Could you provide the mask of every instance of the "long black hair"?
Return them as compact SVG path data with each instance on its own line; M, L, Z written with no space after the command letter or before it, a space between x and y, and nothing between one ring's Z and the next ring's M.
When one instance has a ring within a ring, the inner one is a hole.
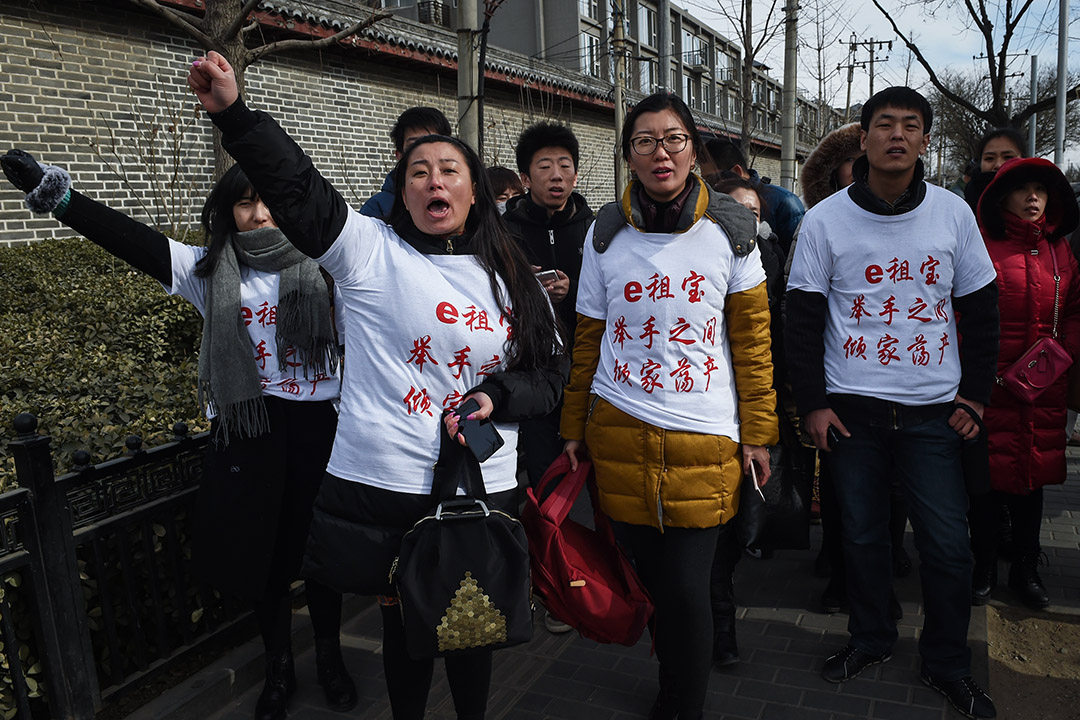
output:
M201 223L205 233L208 252L199 262L194 270L197 277L208 277L213 273L225 244L225 240L238 230L233 213L234 205L242 199L248 198L253 199L257 196L250 181L238 164L229 169L213 187L201 211Z
M394 171L394 181L397 192L390 216L392 226L401 234L412 221L402 197L407 181L407 170L410 157L422 144L440 142L447 143L459 150L465 159L474 187L475 201L467 215L465 235L469 236L469 247L487 273L492 294L501 309L508 305L497 280L503 280L514 313L509 319L512 330L506 346L506 365L508 369L550 367L556 357L564 352L555 314L522 249L511 235L502 219L480 158L467 144L451 136L429 135L418 139L405 151Z

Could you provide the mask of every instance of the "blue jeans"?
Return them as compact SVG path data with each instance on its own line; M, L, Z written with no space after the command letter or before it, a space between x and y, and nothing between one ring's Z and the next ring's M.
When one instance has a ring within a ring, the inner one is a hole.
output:
M875 656L891 650L899 634L889 614L892 580L891 548L889 535L890 485L895 477L903 488L919 557L925 619L919 645L924 671L936 680L947 681L970 675L970 651L967 645L972 565L967 524L968 499L961 468L962 440L947 423L951 410L945 407L928 419L926 411L904 418L902 407L899 421L891 404L875 401L874 407L834 405L834 409L852 435L836 444L829 458L842 515L842 528L850 607L849 630L854 647Z

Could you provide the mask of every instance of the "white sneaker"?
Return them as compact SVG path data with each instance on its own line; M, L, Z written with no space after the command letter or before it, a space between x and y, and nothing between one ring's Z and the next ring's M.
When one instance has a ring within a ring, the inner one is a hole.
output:
M567 633L573 629L570 625L560 621L555 618L549 612L546 613L544 623L547 630L552 633L557 634Z

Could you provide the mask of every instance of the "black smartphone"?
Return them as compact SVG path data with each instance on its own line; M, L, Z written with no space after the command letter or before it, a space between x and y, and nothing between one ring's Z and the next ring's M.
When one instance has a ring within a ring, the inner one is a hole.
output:
M464 434L467 446L479 462L484 462L504 445L504 440L495 427L489 420L468 420L467 416L480 409L476 400L470 399L457 408L454 412L459 416L458 434Z
M843 438L835 426L830 425L827 430L827 438L830 450L835 449L838 444L840 443Z

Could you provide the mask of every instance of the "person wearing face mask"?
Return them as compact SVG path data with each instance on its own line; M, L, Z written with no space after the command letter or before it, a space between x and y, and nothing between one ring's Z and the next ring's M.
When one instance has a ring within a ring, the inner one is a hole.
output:
M440 498L436 476L445 477L441 451L453 441L468 447L456 409L471 399L480 406L467 419L490 419L505 443L479 466L488 508L515 515L518 422L551 411L560 399L568 365L547 295L499 216L479 156L460 139L428 134L405 149L394 173L395 200L388 223L359 214L315 168L311 160L268 114L248 108L239 94L233 69L219 53L211 52L192 63L187 82L222 133L223 147L236 159L273 212L289 241L331 275L341 294L348 356L342 386L340 415L330 460L316 501L303 568L304 574L344 591L366 591L374 558L396 555L403 534L429 513ZM423 720L433 675L434 660L409 655L399 597L389 580L390 560L375 573L383 626L382 661L393 719ZM445 656L447 678L458 720L484 720L494 658L489 644Z
M215 184L201 212L207 247L184 245L76 191L62 168L38 165L26 152L12 150L0 160L9 182L27 194L27 207L39 214L52 213L58 220L193 304L205 318L198 367L199 398L213 424L194 516L192 559L195 575L225 594L253 603L265 651L265 684L256 704L256 720L282 720L296 684L290 640L290 584L298 577L314 501L324 475L337 422L339 340L333 323L331 288L316 264L292 248L239 166L231 169ZM341 594L314 580L306 582L306 595L315 637L317 674L330 708L343 713L355 706L358 697L340 653Z
M502 166L489 166L485 172L495 198L497 207L500 215L505 214L507 202L512 198L524 194L525 190L518 175L510 169Z
M997 275L1001 336L997 367L999 375L1029 349L1037 338L1055 336L1073 358L1080 357L1080 271L1065 237L1078 226L1078 208L1070 186L1060 170L1047 159L1012 159L1002 165L982 195L978 207L978 222ZM1037 570L1043 559L1039 539L1043 505L1043 487L1066 481L1065 435L1060 431L1066 418L1067 372L1031 402L1021 401L1002 385L995 386L984 418L988 432L991 493L972 497L971 537L975 558L972 586L972 603L985 605L996 585L998 514L1003 503L1011 516L1013 555L1007 583L1025 605L1039 610L1051 603Z
M653 720L698 720L703 714L714 638L710 600L710 572L720 526L736 515L742 473L753 474L762 485L769 480L768 445L777 442L776 396L772 386L768 302L753 216L729 196L711 191L692 171L703 145L689 108L676 94L657 93L642 99L627 115L620 146L633 177L620 200L602 207L586 239L577 304L578 319L570 384L566 389L561 428L572 467L587 451L595 469L601 509L615 521L616 535L628 549L656 607L653 628L661 688L648 716Z
M964 197L974 213L976 213L980 197L992 180L998 169L1010 159L1027 157L1027 144L1025 136L1016 128L995 128L981 137L976 148L974 161L978 166L978 170L964 188Z

